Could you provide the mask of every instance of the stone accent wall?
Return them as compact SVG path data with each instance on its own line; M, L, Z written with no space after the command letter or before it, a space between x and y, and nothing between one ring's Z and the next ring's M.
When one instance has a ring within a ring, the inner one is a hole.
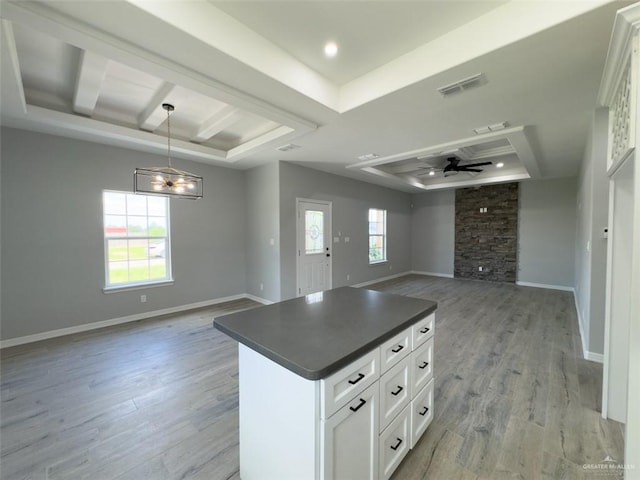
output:
M515 282L517 273L517 243L519 183L510 183L456 190L455 205L455 253L454 274L455 278L462 278L506 282ZM486 212L480 211L486 208Z

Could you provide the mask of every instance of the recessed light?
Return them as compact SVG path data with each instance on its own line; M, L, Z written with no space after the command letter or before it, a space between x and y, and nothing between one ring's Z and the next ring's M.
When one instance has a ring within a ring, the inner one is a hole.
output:
M502 168L504 165L504 163L502 162L500 162L496 164L497 169L498 168Z
M435 171L431 170L428 175L430 176L434 176L435 175Z
M338 47L336 43L332 42L329 42L325 44L324 48L324 52L326 56L331 58L336 56L336 55L338 51Z

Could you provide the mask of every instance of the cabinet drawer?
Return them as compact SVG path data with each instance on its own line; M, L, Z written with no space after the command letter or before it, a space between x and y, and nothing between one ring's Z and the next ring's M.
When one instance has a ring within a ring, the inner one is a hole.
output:
M429 381L433 376L433 350L434 340L432 336L416 350L411 353L411 381L412 391L414 395L422 389Z
M321 381L321 418L325 419L330 417L334 413L370 385L380 378L380 367L379 350L375 349L349 365Z
M381 362L381 374L383 374L394 365L407 355L411 350L411 326L385 342L380 348Z
M410 356L407 356L383 375L380 380L380 430L384 430L398 414L409 404L411 399L410 376Z
M410 449L410 413L408 405L394 420L380 436L379 445L380 450L379 457L379 471L381 479L388 479L392 474Z
M416 444L431 422L433 418L433 406L434 384L434 380L432 379L411 402L411 448L414 448Z
M429 338L433 336L434 332L435 320L435 313L432 313L412 326L412 350L416 349Z
M321 431L323 436L321 443L323 447L320 478L324 480L354 479L371 480L378 480L378 453L379 449L378 406L378 385L374 384L359 394L330 418L321 422L322 427Z

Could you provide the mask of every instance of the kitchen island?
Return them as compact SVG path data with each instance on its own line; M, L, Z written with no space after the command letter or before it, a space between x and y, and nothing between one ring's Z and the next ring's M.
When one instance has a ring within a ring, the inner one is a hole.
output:
M433 364L434 302L352 287L343 287L221 317L214 319L214 326L239 342L240 475L243 480L366 479L388 478L425 430L433 417Z

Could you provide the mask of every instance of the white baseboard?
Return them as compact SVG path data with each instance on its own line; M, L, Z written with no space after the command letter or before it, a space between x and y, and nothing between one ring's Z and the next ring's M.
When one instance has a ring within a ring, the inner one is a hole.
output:
M389 280L405 276L411 273L412 272L403 272L401 273L400 273L388 276L382 277L372 280L351 285L353 287L359 288L388 280Z
M573 287L558 285L546 284L534 283L530 282L516 281L516 285L523 286L538 288L542 288L549 289L565 291L574 292Z
M439 273L435 272L417 271L412 271L409 273L414 274L439 277L446 278L454 278L454 274Z
M48 331L30 335L3 340L0 341L0 349L68 335L136 321L155 317L209 306L241 299L250 299L265 304L273 303L268 300L248 294L238 294L184 305L130 315L126 316L59 329Z
M583 320L578 302L576 290L572 288L574 299L575 307L576 309L579 327L579 331L581 340L582 352L584 359L600 363L604 363L604 355L602 354L591 352L587 349L586 338L583 328Z
M274 303L276 303L275 302L250 294L244 294L243 297L251 300L255 301L264 305L270 305Z
M588 351L586 347L586 336L583 329L583 319L581 313L580 307L578 303L577 294L574 288L573 292L574 302L576 310L578 322L581 341L582 351L583 356L586 360Z
M585 354L585 359L588 360L603 364L604 362L604 355L602 354L587 351Z

